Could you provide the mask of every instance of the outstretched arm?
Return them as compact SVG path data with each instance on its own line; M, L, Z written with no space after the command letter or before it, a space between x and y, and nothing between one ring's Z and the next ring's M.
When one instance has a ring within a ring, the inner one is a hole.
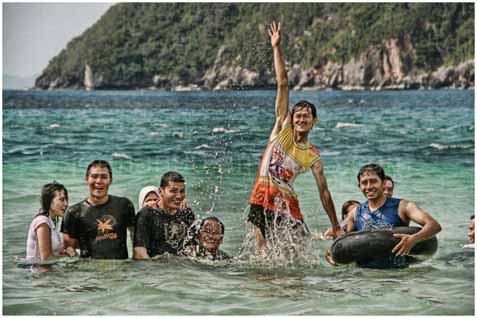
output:
M273 50L274 62L277 84L277 94L275 106L276 119L274 127L270 136L270 140L274 139L285 125L290 122L289 105L289 97L288 78L284 63L280 46L281 36L281 24L279 23L272 22L268 31L268 32Z
M320 198L324 208L328 216L334 233L329 233L334 237L340 236L344 234L342 230L340 229L336 214L335 207L330 193L328 187L326 178L324 174L324 169L322 160L318 160L312 167L312 171L320 194Z
M408 254L414 245L418 242L427 239L440 232L441 228L439 223L427 213L418 207L414 202L410 201L402 200L399 205L399 216L403 219L408 219L422 225L422 229L418 232L412 235L402 234L394 234L395 237L401 238L401 241L391 250L398 255L404 255Z

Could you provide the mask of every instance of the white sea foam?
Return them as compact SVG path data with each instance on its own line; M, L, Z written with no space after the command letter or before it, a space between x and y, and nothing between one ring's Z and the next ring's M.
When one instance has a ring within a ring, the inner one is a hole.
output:
M152 136L161 136L160 132L153 131L155 132L150 132L149 135Z
M337 123L335 128L340 128L357 127L361 127L364 125L359 124L344 122L339 122Z
M169 125L164 123L161 123L157 125L161 128L169 128Z
M456 144L446 145L435 143L431 143L429 146L438 150L442 150L457 149L468 149L472 147L473 147L473 145L467 144Z
M121 153L116 153L116 152L112 154L112 158L115 160L131 160L133 159L129 156L125 154Z
M56 123L55 124L51 124L48 128L49 129L55 129L61 127L61 125Z
M197 150L202 149L210 149L211 147L207 144L203 144L201 145L200 145L194 148L195 149Z
M229 129L231 130L226 129L223 127L216 127L214 128L213 128L212 132L215 133L232 133L239 132L239 130Z

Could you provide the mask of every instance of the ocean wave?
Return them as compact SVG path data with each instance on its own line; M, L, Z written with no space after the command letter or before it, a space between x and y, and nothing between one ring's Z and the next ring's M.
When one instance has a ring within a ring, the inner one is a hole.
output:
M55 124L51 124L49 127L48 125L48 129L54 129L62 127L61 126L61 125L56 123Z
M473 147L473 145L469 144L456 144L446 145L435 143L431 143L429 146L438 150L442 150L457 149L469 149Z
M172 135L172 137L179 138L184 138L184 136L183 132L173 132Z
M132 160L132 157L129 156L125 154L121 153L116 153L116 152L112 154L113 161L114 160Z
M337 123L335 128L340 128L357 127L361 127L364 125L359 124L344 122L339 122Z
M212 132L215 133L232 133L239 132L239 130L229 129L231 130L226 129L223 127L216 127L214 128L213 128Z
M207 144L203 144L201 145L200 145L194 148L195 149L197 150L202 149L210 149L211 147Z
M154 131L147 134L150 136L161 136L161 133L156 131Z

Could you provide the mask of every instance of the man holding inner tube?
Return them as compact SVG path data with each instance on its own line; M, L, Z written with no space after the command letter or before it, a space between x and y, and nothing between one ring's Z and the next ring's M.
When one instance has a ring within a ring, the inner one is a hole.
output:
M415 202L389 197L384 194L384 187L385 175L382 167L374 163L363 166L358 173L358 185L364 195L369 200L352 209L349 214L346 232L373 230L390 230L395 227L402 226L409 226L410 221L414 221L422 226L420 230L414 234L393 234L394 237L402 239L392 250L394 256L390 257L380 258L364 263L358 262L358 265L370 268L379 268L402 267L407 266L409 260L407 256L415 244L428 239L432 237L441 230L441 226L434 218L417 206ZM330 264L336 265L328 250L326 258Z
M384 186L385 174L383 168L376 164L367 164L360 169L357 177L360 189L368 200L351 210L346 232L366 230L378 230L389 229L399 226L408 226L411 220L419 224L423 227L416 233L411 235L407 234L392 234L396 237L401 239L399 243L393 248L392 252L397 256L401 256L408 255L412 248L417 242L428 239L438 233L441 229L440 224L427 213L417 206L415 202L385 196L384 191Z

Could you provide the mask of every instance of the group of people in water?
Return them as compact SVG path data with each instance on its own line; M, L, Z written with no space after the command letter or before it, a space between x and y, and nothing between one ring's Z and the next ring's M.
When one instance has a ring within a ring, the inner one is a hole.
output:
M85 179L89 189L88 198L68 208L68 191L62 184L54 182L43 186L41 196L41 209L31 223L27 243L27 260L44 260L57 256L75 256L78 248L81 257L101 259L128 259L127 238L128 229L133 241L133 259L148 259L164 253L202 257L213 259L224 259L229 256L218 248L222 242L225 228L223 223L216 217L209 217L199 220L185 202L185 179L181 174L171 171L164 174L159 187L151 186L144 187L139 195L139 210L136 216L134 206L128 198L111 195L109 189L113 179L112 169L109 163L103 160L94 160L87 166ZM56 227L58 217L62 217L61 230L64 239L62 241Z
M299 101L289 110L289 91L287 74L280 47L281 35L281 26L273 21L268 31L272 47L277 84L277 94L275 106L276 120L263 155L249 201L250 207L247 219L253 226L257 254L266 254L281 237L280 232L292 233L292 240L299 242L305 240L311 236L304 219L293 184L297 176L311 169L323 207L332 227L326 231L325 236L335 238L342 236L347 232L380 229L389 229L396 226L407 226L412 221L423 227L415 234L394 234L401 241L392 249L397 257L407 255L416 243L433 236L441 230L439 223L430 215L411 201L392 197L395 182L386 175L382 167L376 164L365 164L357 174L358 185L365 198L366 202L349 201L344 204L342 212L342 223L338 221L333 201L324 171L324 163L317 148L310 143L309 134L318 120L315 106L307 101ZM229 256L220 250L225 228L223 223L216 217L207 217L199 221L190 207L186 203L186 181L179 172L169 171L162 176L159 187L147 186L140 192L137 215L132 203L128 198L110 195L108 191L113 179L112 169L108 162L96 159L87 166L85 178L89 191L88 198L68 208L68 193L65 187L58 183L45 184L41 194L41 209L30 225L27 246L27 258L43 260L53 256L64 255L74 256L78 248L82 257L109 259L123 259L128 257L127 242L127 231L132 232L133 258L138 260L154 258L165 253L217 259L224 259ZM56 217L64 217L61 224L62 240L57 230ZM328 262L334 264L332 257L327 255Z

